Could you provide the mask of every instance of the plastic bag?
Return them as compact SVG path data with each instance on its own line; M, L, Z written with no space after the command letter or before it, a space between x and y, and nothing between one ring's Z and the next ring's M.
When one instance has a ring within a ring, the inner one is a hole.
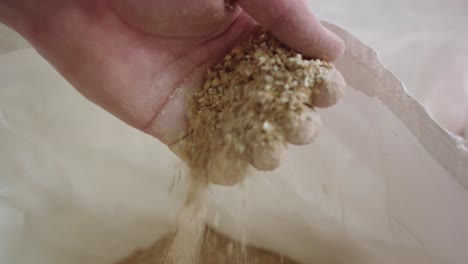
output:
M387 70L381 66L374 52L345 31L330 25L347 43L347 54L336 64L353 88L348 90L344 100L336 107L322 111L324 128L316 143L306 147L291 147L287 161L279 170L272 173L256 173L238 188L213 187L209 223L222 232L240 240L285 254L305 263L466 263L468 241L468 154L460 138L453 137L433 121L420 104L408 96L400 82ZM149 245L172 227L177 209L180 205L180 192L170 194L171 183L178 166L177 158L165 147L152 138L127 126L82 98L33 50L23 49L2 54L0 61L0 263L26 264L77 263L110 263L127 255L137 248Z
M465 25L468 24L468 2L463 0L446 1L442 0L415 0L411 1L403 0L386 1L382 0L331 0L327 1L309 0L309 5L320 17L344 26L360 39L377 51L384 64L401 79L408 89L408 92L421 102L435 120L450 131L468 137L468 84L467 80L468 66L468 30Z

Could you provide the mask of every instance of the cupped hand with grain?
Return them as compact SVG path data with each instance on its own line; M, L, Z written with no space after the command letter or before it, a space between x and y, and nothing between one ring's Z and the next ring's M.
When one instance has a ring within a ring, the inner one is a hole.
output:
M247 40L258 31L259 26L267 29L285 45L309 58L317 58L332 61L340 57L344 50L344 44L336 35L324 28L302 0L241 0L237 1L211 0L46 0L39 2L31 0L0 0L0 20L24 36L37 50L48 61L84 96L128 124L159 139L170 146L181 140L188 132L187 105L193 92L203 85L207 70L223 59L230 50ZM295 144L309 143L315 137L318 120L314 111L288 135L289 142ZM276 154L263 153L253 157L252 164L260 169L273 169L280 161ZM311 99L310 103L320 107L334 103L335 99L326 86L319 98Z
M260 170L273 170L281 164L288 143L299 145L309 144L317 138L321 125L321 120L314 106L328 107L334 104L342 97L346 84L340 73L328 62L318 59L308 59L284 45L268 32L262 32L236 47L208 72L203 86L196 90L190 100L188 113L190 130L187 137L177 144L177 152L188 164L193 179L206 179L212 183L231 185L241 182L246 176L250 164Z

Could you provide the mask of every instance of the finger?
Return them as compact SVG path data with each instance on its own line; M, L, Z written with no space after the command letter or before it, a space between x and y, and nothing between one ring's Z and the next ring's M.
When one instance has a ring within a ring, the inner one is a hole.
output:
M309 9L303 0L239 0L239 3L243 10L264 27L268 29L281 41L291 48L299 52L308 57L324 59L328 61L333 61L340 57L344 51L344 42L331 31L321 25L319 21Z
M291 127L287 133L287 139L289 143L297 145L304 145L312 143L317 137L319 133L322 124L320 116L317 112L312 109L307 107L301 115L299 119L294 121Z
M273 146L255 146L253 147L250 160L252 165L259 170L264 171L270 171L275 169L279 167L286 154L286 146L280 143Z
M322 108L329 107L336 104L344 95L344 90L347 86L345 81L343 77L339 71L334 67L329 71L329 75L327 79L323 81L323 83L319 85L316 85L311 95L311 103L313 106Z
M240 159L233 158L226 154L220 154L213 158L210 162L208 166L208 177L210 182L214 184L229 186L235 185L243 180L246 174L247 165L246 162Z
M245 160L237 158L232 156L233 150L227 149L210 160L206 168L204 168L210 183L227 186L231 186L236 184L242 181L246 174L247 164ZM190 160L190 157L186 156L187 144L190 144L190 137L186 137L169 146L169 149L180 158L186 162Z

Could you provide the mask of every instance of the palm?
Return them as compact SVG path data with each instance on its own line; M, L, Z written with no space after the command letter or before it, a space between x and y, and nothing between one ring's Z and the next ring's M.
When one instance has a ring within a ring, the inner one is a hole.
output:
M187 97L182 95L201 85L206 69L211 66L241 38L249 34L254 25L246 16L241 15L231 25L227 25L220 34L197 37L166 37L144 32L140 28L130 25L109 6L95 4L88 6L69 6L60 11L61 15L50 20L49 24L38 29L32 39L41 54L47 59L86 97L110 111L126 122L135 127L146 131L153 129L152 122L165 106L165 115L161 115L160 119L167 117L176 131L182 131L185 124L183 116L184 104L179 102ZM171 139L165 140L164 135L158 134L167 144ZM157 127L152 133L161 133ZM169 97L173 98L172 103Z

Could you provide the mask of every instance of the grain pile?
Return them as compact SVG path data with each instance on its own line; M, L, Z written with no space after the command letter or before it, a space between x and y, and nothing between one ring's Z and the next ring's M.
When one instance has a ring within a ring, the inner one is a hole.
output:
M237 242L233 241L218 233L210 229L207 229L203 237L200 254L200 264L294 264L295 262L287 258L271 252L254 247L244 246ZM152 246L144 250L140 250L118 263L117 264L164 264L164 252L166 252L174 239L173 234L167 236L153 244ZM194 262L190 260L189 264L193 264Z
M235 48L218 64L208 72L203 86L195 92L191 100L188 113L190 129L187 137L177 145L176 153L187 163L192 181L188 197L179 215L177 230L173 236L161 240L148 250L138 253L123 263L141 264L160 263L169 264L220 263L230 264L265 263L293 263L287 260L283 262L274 261L275 255L251 248L248 255L243 254L240 246L234 246L235 252L224 248L227 240L212 232L205 230L205 190L210 183L229 185L235 184L243 180L250 164L259 169L272 170L280 164L287 143L300 144L308 144L316 138L321 124L320 119L313 106L324 107L332 105L342 96L345 83L338 71L330 64L324 61L304 59L301 55L289 49L267 33L263 33L251 39L243 45Z

